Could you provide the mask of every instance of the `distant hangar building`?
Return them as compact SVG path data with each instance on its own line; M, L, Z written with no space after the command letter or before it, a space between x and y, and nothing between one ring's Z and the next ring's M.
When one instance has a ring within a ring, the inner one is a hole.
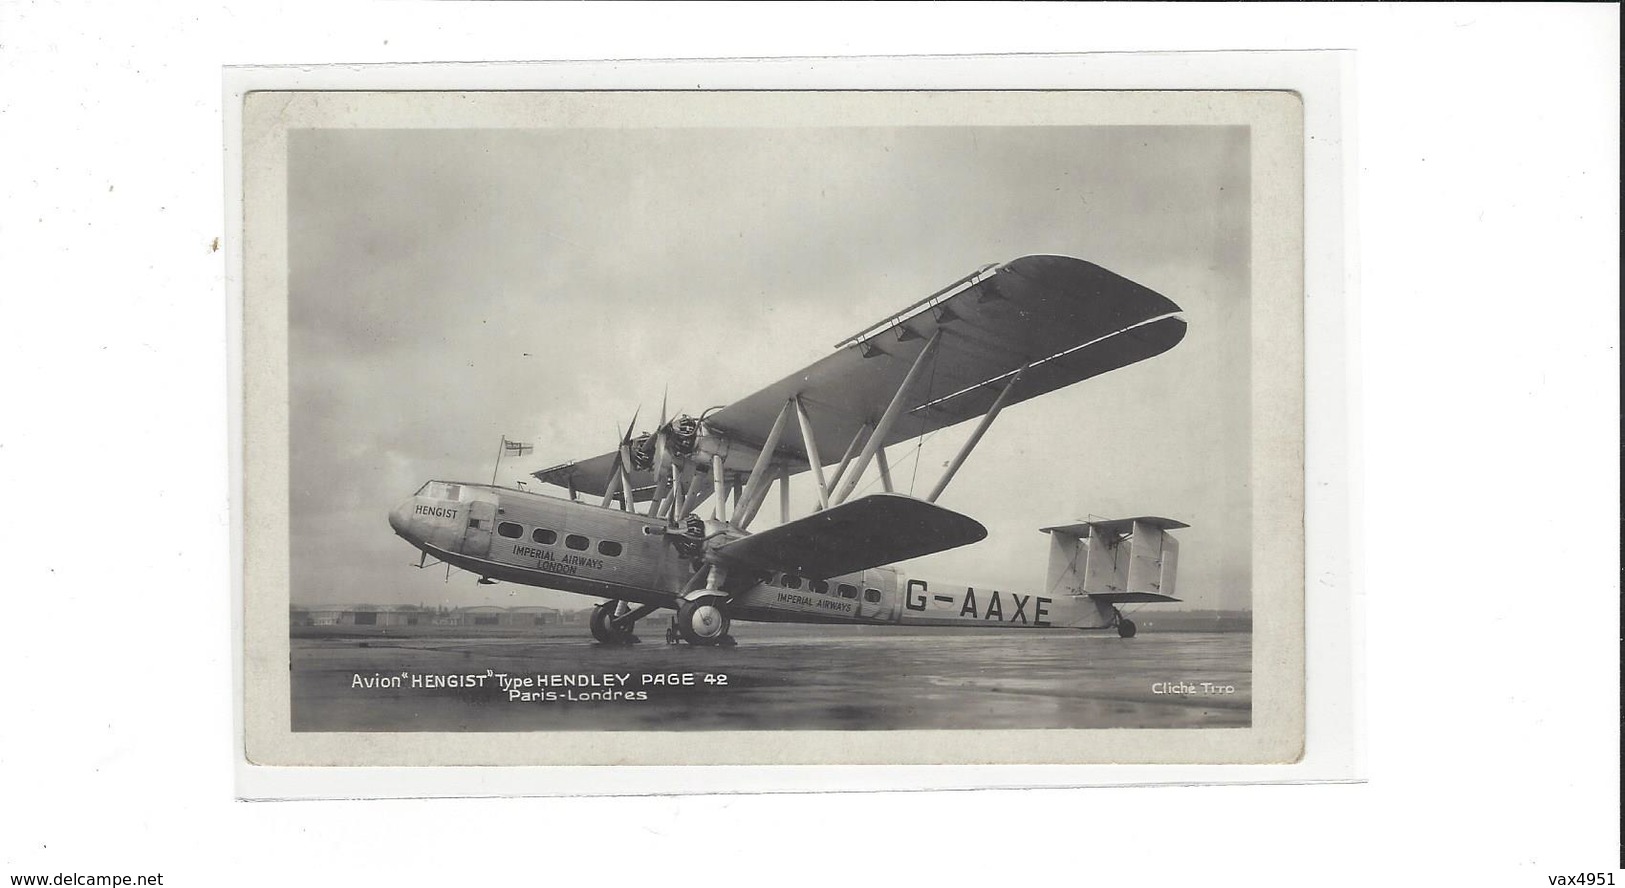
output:
M295 626L409 627L414 626L529 628L579 622L579 615L544 606L520 606L510 608L492 605L483 605L439 610L412 606L355 605L323 605L291 608L290 621Z
M320 606L304 611L304 624L316 626L376 626L393 627L427 625L433 616L433 612L417 608L394 608L366 605L350 605L346 606ZM296 611L294 619L298 623L299 617Z

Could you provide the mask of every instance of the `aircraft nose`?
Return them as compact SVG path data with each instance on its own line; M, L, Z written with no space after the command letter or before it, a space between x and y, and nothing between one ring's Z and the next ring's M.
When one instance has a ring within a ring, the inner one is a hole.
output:
M411 504L408 500L402 503L390 512L388 520L391 527L398 535L405 537L409 521L409 511Z

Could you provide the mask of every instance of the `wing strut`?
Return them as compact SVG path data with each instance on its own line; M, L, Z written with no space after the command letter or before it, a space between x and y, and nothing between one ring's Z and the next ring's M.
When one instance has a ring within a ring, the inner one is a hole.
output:
M780 491L781 523L786 523L790 522L789 471L788 466L781 466L778 478Z
M934 354L942 338L943 328L939 327L916 358L868 440L848 475L834 498L836 504L843 502L850 495L875 454L883 445L893 425L902 412L906 399L927 360Z
M778 477L777 472L782 470L775 467L774 474L761 484L752 498L742 499L741 510L736 517L735 526L742 530L746 529L764 504L771 491L773 480Z
M722 455L718 454L712 456L712 471L713 489L717 495L717 499L714 505L713 518L718 521L727 521L728 486L724 472L724 461Z
M968 439L953 459L939 481L927 497L925 501L934 503L949 483L1003 408L1009 395L1021 379L1027 368L1023 367L1012 377L983 416Z
M830 482L831 486L837 485L846 471L859 446L870 429L869 423L864 423L850 441L834 475Z
M753 516L759 493L764 495L769 484L768 476L771 469L772 458L775 453L789 413L794 401L787 399L779 413L763 445L739 499L739 505L734 516L734 526L743 531Z
M700 475L696 470L693 474L680 507L674 514L674 519L680 520L685 516L692 513L714 491L714 484L708 476Z
M799 395L793 398L810 467L812 471L818 492L821 510L830 507L830 494L829 487L826 483L821 459L818 452L813 427Z
M885 449L883 447L876 451L876 462L882 483L884 491L888 493L895 493L888 460L886 456Z

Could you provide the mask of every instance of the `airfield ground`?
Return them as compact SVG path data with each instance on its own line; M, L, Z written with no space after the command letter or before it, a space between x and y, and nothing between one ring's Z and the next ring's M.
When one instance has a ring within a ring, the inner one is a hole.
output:
M1251 724L1251 634L1247 632L1144 632L1130 640L1099 632L903 631L864 627L735 624L736 648L701 648L663 643L664 623L652 619L640 627L643 644L622 648L594 644L580 626L521 636L301 631L291 640L292 726L295 731L436 731L1105 728L1239 727ZM487 673L534 681L530 687L507 689ZM608 675L608 686L573 683ZM687 675L694 684L666 684Z

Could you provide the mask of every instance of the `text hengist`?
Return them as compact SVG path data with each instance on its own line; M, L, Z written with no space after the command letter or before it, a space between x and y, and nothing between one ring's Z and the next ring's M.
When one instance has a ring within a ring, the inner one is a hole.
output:
M530 676L513 676L488 670L482 673L442 674L405 672L395 675L373 674L369 676L352 673L351 689L482 689L488 687L506 688L515 685L534 687L597 688L625 687L631 682L632 674L611 673L597 674L538 674Z

